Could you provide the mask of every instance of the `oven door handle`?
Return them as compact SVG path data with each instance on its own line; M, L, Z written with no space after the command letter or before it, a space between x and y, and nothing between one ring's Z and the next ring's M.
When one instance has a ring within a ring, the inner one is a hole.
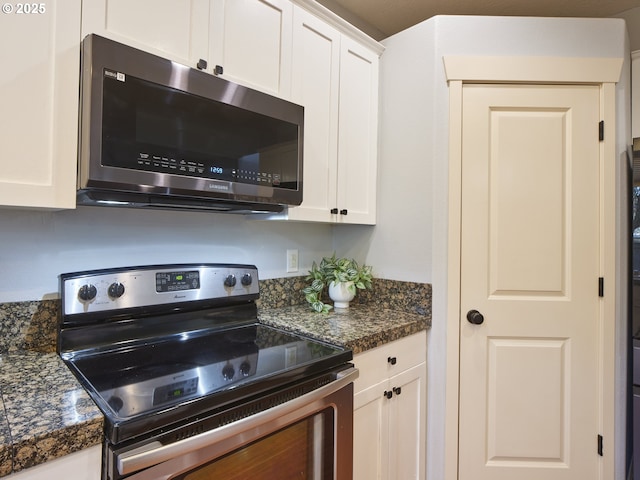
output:
M211 444L225 440L239 434L255 425L255 423L266 423L288 414L308 404L321 399L339 390L352 382L359 376L358 368L352 367L339 372L335 380L328 384L301 396L269 409L234 422L186 439L167 445L155 442L134 450L117 455L117 467L120 474L125 475L153 466L203 448Z

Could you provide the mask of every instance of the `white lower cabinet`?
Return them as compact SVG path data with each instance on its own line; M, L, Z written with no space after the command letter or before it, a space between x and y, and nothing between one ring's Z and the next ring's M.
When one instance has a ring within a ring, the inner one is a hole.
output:
M355 384L354 409L354 480L396 480L425 480L426 428L426 332L421 332L354 356L354 363L361 373Z
M11 475L5 478L12 480L50 480L54 479L77 480L99 480L101 477L101 455L102 449L101 445L96 445L85 449L47 462Z

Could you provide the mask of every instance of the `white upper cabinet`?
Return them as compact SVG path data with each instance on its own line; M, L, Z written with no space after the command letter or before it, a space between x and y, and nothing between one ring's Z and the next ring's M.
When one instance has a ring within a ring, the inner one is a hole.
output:
M211 67L218 65L223 67L222 77L231 81L243 84L271 94L286 98L290 97L290 88L292 21L293 6L289 0L212 0L211 59Z
M13 4L13 12L0 14L0 64L5 67L0 82L0 206L12 206L42 208L74 208L76 185L79 66L78 39L80 32L81 0L50 0L38 5L39 10L19 11L33 4Z
M206 62L206 68L201 62L199 68L214 74L216 64L224 70L220 77L275 95L287 98L290 94L291 42L292 6L289 0L135 0L93 0L84 4L82 16L82 37L94 33L170 59L195 68L202 59Z
M336 215L329 213L336 206L337 186L337 152L340 58L340 42L341 34L334 28L297 6L294 10L294 45L292 65L292 98L293 102L303 105L305 110L303 190L304 198L302 205L288 210L288 220L333 222Z
M338 223L375 224L376 218L377 145L378 101L378 56L348 37L343 37L341 44L340 67L340 95L338 129L338 186L336 206L338 210Z
M209 47L210 0L92 0L83 2L82 21L82 38L89 34L93 33L172 60L195 68L200 59L207 60Z
M298 207L290 207L286 216L287 220L364 224L375 224L376 218L377 127L378 53L357 42L328 23L302 8L295 7L293 22L292 100L305 107L303 203Z

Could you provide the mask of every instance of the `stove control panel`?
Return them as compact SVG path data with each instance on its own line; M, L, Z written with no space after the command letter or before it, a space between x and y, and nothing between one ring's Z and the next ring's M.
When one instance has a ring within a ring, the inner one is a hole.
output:
M100 312L108 312L113 314L122 309L206 300L232 300L240 296L256 299L259 295L257 267L250 265L225 264L183 264L175 265L122 268L61 274L61 292L64 316Z

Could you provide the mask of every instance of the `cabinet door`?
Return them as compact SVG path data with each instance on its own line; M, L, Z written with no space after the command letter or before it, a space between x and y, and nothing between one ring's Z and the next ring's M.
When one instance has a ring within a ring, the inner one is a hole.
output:
M343 37L341 43L340 76L340 99L338 149L338 209L346 212L339 215L339 222L346 223L375 224L376 218L377 135L378 75L378 56L347 37Z
M17 9L31 4L12 4L14 12L0 14L0 64L7 67L0 80L0 205L30 207L75 208L79 71L79 58L78 41L80 30L81 0L50 0L41 4L42 11L20 14Z
M390 386L395 393L390 401L389 426L389 471L390 478L424 480L426 474L425 466L426 410L426 362L406 370L390 379Z
M223 67L224 71L222 76L226 79L253 87L259 90L286 98L290 97L290 89L292 18L293 7L289 0L213 0L211 49L212 53L212 63Z
M112 0L94 0L83 3L82 22L82 39L91 32L170 59L188 66L195 67L199 59L208 60L210 11L208 0Z
M300 207L289 208L288 215L289 220L301 220L331 222L336 217L330 210L336 206L337 160L337 140L340 34L337 30L323 22L301 8L294 7L292 75L292 101L305 107L303 202Z
M354 457L353 461L354 469L353 480L360 480L387 479L389 449L387 432L389 419L389 400L383 395L388 385L388 380L372 386L354 395Z

